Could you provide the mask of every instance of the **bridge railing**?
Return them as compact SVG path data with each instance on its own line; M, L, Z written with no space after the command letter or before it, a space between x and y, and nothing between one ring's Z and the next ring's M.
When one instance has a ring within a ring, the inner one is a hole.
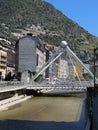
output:
M0 81L0 87L11 86L17 86L18 85L19 86L24 85L24 82L18 81Z
M34 90L38 89L36 90L40 89L38 90L45 89L63 89L70 90L68 89L73 90L86 90L87 87L90 86L88 87L93 87L93 81L81 81L82 86L81 86L79 81L69 81L50 83L52 82L47 83L49 82L43 82L37 83L39 82L34 82L31 84L27 83L29 84L23 83L25 82L15 81L1 81L0 84L0 92L8 91L13 90L25 89L23 88L28 89L36 89Z

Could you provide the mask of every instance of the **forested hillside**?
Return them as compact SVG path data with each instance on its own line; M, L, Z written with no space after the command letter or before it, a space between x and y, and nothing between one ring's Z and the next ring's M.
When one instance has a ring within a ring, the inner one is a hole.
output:
M91 52L96 45L97 47L98 42L98 38L95 37L90 34L84 29L81 27L75 22L70 19L64 15L58 10L53 7L53 6L46 2L41 0L0 0L0 36L5 38L13 42L13 43L17 40L18 36L19 35L15 35L15 33L19 33L21 37L24 32L31 32L39 36L41 39L42 40L49 43L49 44L58 45L61 41L62 40L66 40L69 44L70 46L75 52L80 53L80 51L88 50Z

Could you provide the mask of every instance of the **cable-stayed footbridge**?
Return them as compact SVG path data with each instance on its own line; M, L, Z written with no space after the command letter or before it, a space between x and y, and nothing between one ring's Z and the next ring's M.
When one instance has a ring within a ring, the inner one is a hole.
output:
M43 90L50 90L57 89L62 90L60 89L67 90L76 90L74 91L82 90L86 90L87 87L94 87L94 82L93 84L94 77L93 73L90 70L76 55L69 47L66 41L62 41L59 48L57 50L53 55L39 71L35 75L32 79L30 83L26 83L18 82L19 83L13 82L2 82L0 86L0 90L1 92L8 91L23 89L32 89L37 90L43 92ZM67 75L66 79L63 80L59 78L58 77L56 81L52 81L50 82L43 80L45 81L39 82L34 82L35 79L39 76L44 73L45 70L58 60L58 59L63 56L63 60L66 60L67 62L68 68L66 69L67 71ZM95 82L98 83L98 79L96 78L95 77ZM84 71L86 73L86 77L84 73ZM5 87L2 87L3 86Z

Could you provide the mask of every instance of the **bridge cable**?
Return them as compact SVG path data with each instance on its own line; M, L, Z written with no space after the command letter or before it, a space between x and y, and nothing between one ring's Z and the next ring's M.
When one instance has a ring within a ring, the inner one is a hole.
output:
M75 66L70 55L71 54L68 55L72 65L74 71L80 83L80 86L83 87L80 79ZM69 52L68 51L68 53L69 53Z

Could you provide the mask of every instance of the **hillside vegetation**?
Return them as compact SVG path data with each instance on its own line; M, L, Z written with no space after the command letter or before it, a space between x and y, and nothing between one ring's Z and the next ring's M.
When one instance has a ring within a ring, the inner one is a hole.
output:
M20 34L23 34L27 32L31 32L35 35L38 35L41 39L42 40L49 43L49 44L58 45L61 41L62 40L66 40L69 44L69 45L75 52L80 53L78 52L83 51L86 49L90 51L92 51L94 47L96 47L98 43L98 38L90 34L76 23L64 15L58 10L48 3L41 0L0 0L0 36L8 39L14 43L17 40L18 36L14 35L16 32Z

